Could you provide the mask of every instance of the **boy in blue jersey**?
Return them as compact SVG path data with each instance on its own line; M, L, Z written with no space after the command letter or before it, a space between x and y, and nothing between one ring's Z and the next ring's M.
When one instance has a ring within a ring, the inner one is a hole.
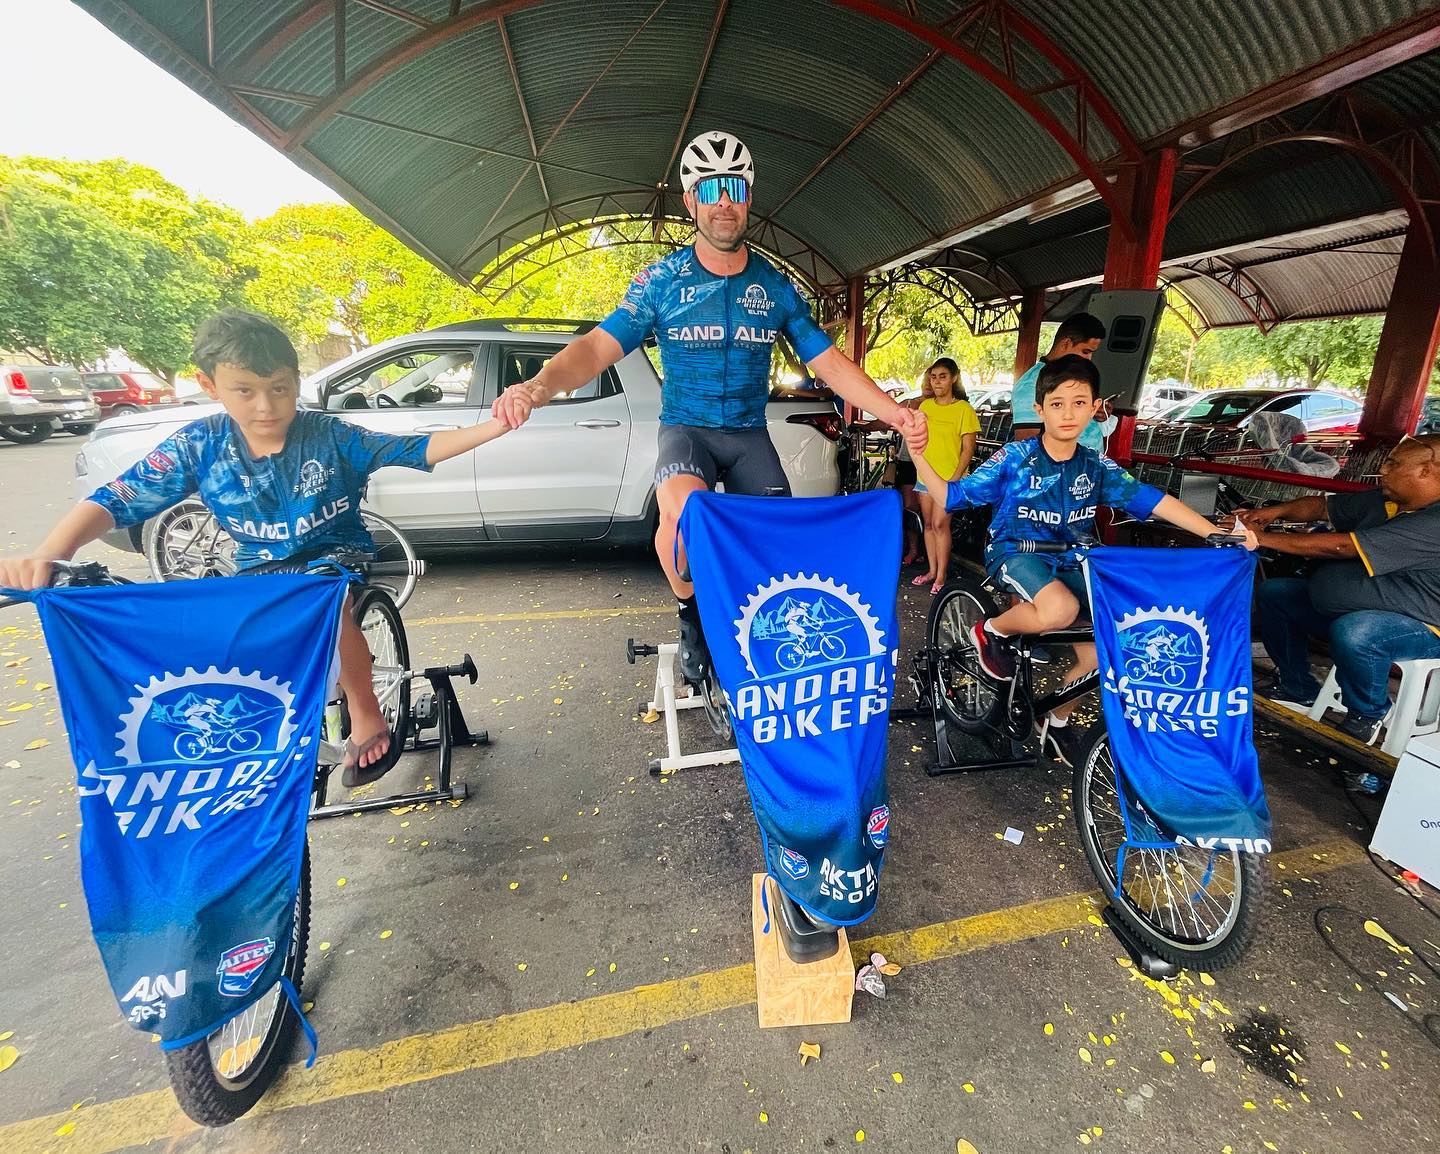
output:
M914 458L917 471L929 492L944 495L947 511L984 504L994 507L985 556L987 570L999 585L1021 599L1008 610L975 625L971 638L984 672L1000 682L1014 677L1014 659L1007 637L1070 627L1089 602L1083 574L1073 551L1055 554L1020 553L1020 542L1028 540L1074 544L1094 534L1098 506L1121 507L1139 520L1154 516L1204 538L1217 528L1172 496L1140 482L1114 462L1079 442L1083 432L1093 421L1099 398L1099 372L1089 359L1068 355L1046 364L1037 377L1035 408L1044 427L1039 437L1008 443L966 478L947 482L917 453ZM1067 727L1073 701L1054 710L1045 721L1041 741L1046 753L1073 766L1080 739ZM1096 669L1094 645L1076 645L1076 662L1069 675L1070 683ZM1247 548L1255 547L1254 533L1244 530Z
M186 425L135 465L76 505L28 557L0 561L0 586L30 590L48 585L54 560L69 560L78 549L113 529L137 525L192 494L197 494L237 543L236 559L242 571L299 567L323 557L372 552L374 545L360 518L360 498L371 474L387 465L425 470L504 434L507 426L495 419L471 427L408 437L376 433L315 410L298 410L298 355L285 333L265 318L233 309L209 318L197 330L193 357L202 389L225 410ZM390 737L371 683L371 657L363 634L347 610L340 633L340 683L345 692L351 727L343 780L348 787L364 784L383 775Z
M690 493L723 483L728 493L788 497L790 486L767 430L770 366L777 336L783 335L807 369L841 397L905 434L915 452L925 447L925 420L887 396L859 366L839 352L812 318L810 307L790 279L745 243L755 171L749 149L730 133L711 131L692 140L681 153L680 173L685 205L696 225L695 241L638 273L613 314L552 358L534 379L509 387L496 401L493 414L515 429L537 408L589 381L655 336L664 370L655 487L658 521L655 543L658 558L679 604L679 666L685 680L698 687L708 675L709 656L677 532L680 515Z

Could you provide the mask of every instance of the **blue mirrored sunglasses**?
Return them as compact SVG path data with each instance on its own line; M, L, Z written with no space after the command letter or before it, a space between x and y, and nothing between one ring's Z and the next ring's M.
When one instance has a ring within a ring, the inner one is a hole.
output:
M726 194L734 205L748 203L748 184L739 176L712 176L703 179L696 183L693 190L698 202L703 205L713 205L719 203L722 193Z

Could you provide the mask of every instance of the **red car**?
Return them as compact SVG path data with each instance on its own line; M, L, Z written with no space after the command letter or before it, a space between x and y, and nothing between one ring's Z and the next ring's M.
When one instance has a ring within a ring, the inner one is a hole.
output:
M136 412L150 406L175 404L177 398L173 387L158 376L145 372L90 372L82 374L84 385L100 408L102 418Z

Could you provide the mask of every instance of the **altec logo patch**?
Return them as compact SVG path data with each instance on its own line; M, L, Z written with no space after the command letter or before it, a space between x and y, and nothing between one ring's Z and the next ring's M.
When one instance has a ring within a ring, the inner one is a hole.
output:
M884 849L888 842L888 830L891 814L888 806L883 805L874 809L869 816L866 825L866 834L875 849Z
M779 864L786 875L795 880L804 879L810 872L809 863L805 857L795 851L781 846L779 852Z
M250 941L230 948L222 954L217 969L219 993L227 996L238 997L248 994L254 986L266 964L275 951L275 940L267 937Z

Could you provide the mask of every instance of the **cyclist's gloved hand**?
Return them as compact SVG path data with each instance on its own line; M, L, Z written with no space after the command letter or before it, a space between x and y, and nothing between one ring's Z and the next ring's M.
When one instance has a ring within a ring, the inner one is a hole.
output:
M48 557L29 556L9 559L0 559L0 587L21 590L30 590L49 587L53 571L53 559Z

